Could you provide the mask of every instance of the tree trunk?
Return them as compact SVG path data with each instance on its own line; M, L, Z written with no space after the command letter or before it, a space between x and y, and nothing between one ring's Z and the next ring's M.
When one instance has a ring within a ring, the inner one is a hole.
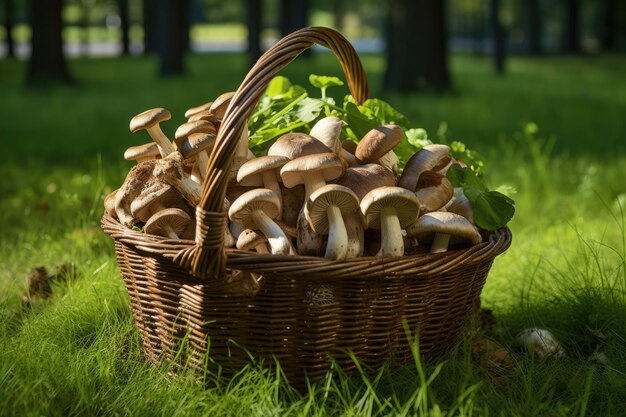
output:
M151 54L156 52L158 42L156 25L157 17L157 5L156 0L143 0L143 30L144 54Z
M500 8L500 0L490 0L490 17L493 42L494 65L496 73L501 76L504 72L505 56L505 46L504 31L499 18Z
M285 36L296 30L308 26L308 20L309 0L280 0L279 11L279 28L281 36Z
M261 42L260 38L261 28L261 17L262 13L261 0L246 0L247 10L248 45L247 50L249 62L251 67L255 64L261 55Z
M184 73L184 45L185 39L184 32L187 28L186 21L187 17L188 5L187 1L171 0L158 0L156 27L158 31L158 43L157 50L160 60L160 75L178 75Z
M128 0L118 0L118 10L120 18L120 26L122 38L122 54L127 56L130 52L130 46L129 29L130 21L129 23L128 4Z
M387 66L384 79L384 87L391 90L410 91L420 88L427 88L444 89L449 87L450 83L447 65L447 38L445 24L445 2L438 0L390 0L389 5L387 24Z
M31 56L29 62L27 77L27 82L31 84L41 81L71 82L71 78L67 69L63 51L62 28L62 0L52 0L40 1L32 0L31 5L31 23L32 29Z
M540 55L542 52L542 31L541 14L539 0L527 0L528 36L529 34L529 52L533 55Z
M615 0L604 0L603 19L603 31L601 36L601 40L602 48L609 51L614 49L616 45L615 39L616 33L616 4Z
M576 53L580 52L579 27L579 15L580 7L579 0L565 0L565 18L563 36L563 48L565 52L572 53Z
M6 35L7 53L7 57L11 58L15 57L15 49L13 37L13 0L5 0L4 3L5 25Z

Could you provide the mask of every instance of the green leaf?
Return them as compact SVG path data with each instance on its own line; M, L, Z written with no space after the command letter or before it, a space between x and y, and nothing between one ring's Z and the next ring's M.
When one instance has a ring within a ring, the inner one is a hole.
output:
M313 86L321 89L325 89L332 86L343 86L344 82L337 77L331 76L325 76L310 74L309 77L309 81Z
M323 100L307 97L300 102L298 106L297 115L300 120L306 123L308 123L316 119L320 114L323 107L325 103Z
M494 191L473 192L473 190L463 190L473 209L475 223L480 227L486 230L495 230L505 226L511 219L515 213L514 201L510 198L501 193Z
M287 93L292 85L289 79L283 76L275 76L270 82L266 90L265 95L272 98L276 98L277 96L281 96Z
M380 125L387 124L395 124L406 128L410 123L407 118L388 103L379 99L373 98L365 101L359 108L361 112L370 117L372 117L378 121Z
M409 144L416 148L416 151L421 149L425 146L434 143L428 139L428 135L425 129L421 128L412 128L405 131L405 134Z
M362 114L358 107L354 103L348 102L345 103L346 117L346 121L349 127L353 132L356 136L356 139L359 140L367 133L371 130L375 128L379 125L378 121L369 118Z
M479 177L470 169L466 168L462 168L457 165L452 165L448 171L447 176L454 187L462 187L465 195L471 204L474 214L474 218L476 225L485 230L494 230L503 227L510 221L513 216L515 211L514 202L511 198L497 191L492 191L488 190Z

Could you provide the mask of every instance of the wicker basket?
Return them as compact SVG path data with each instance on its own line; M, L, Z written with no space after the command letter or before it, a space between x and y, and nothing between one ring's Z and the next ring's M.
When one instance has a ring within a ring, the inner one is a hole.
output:
M145 355L155 363L185 361L201 371L212 365L235 371L248 363L251 355L270 364L277 360L288 379L296 385L323 377L330 368L331 358L347 373L355 368L351 353L368 369L377 370L387 360L407 360L412 356L402 323L405 319L412 332L419 332L421 354L427 359L442 355L454 346L479 296L493 259L510 246L511 234L507 228L493 232L484 243L465 249L436 254L390 258L362 257L340 262L313 257L266 255L223 248L223 233L227 220L223 205L234 149L248 118L272 77L307 48L319 44L332 50L342 65L350 90L357 101L362 102L369 97L368 84L359 59L349 42L335 31L324 28L305 28L285 37L265 53L250 71L234 96L220 129L203 188L201 201L196 211L196 241L167 239L130 230L106 214L102 221L103 229L114 239L117 259L129 296L135 322L142 336ZM323 306L310 302L310 293L316 290L332 291L332 300ZM257 277L260 288L245 287L251 277Z

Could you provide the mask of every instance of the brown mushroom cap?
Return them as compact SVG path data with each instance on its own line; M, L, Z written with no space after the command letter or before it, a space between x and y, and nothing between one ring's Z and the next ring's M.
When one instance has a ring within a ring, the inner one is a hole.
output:
M414 193L400 187L391 187L387 186L377 188L369 192L362 200L360 205L365 221L367 227L376 229L380 228L380 220L383 207L394 207L401 227L403 228L414 222L418 215L419 211L419 202Z
M215 116L218 120L222 120L229 105L235 93L236 92L227 92L222 94L215 99L210 107L210 110Z
M203 111L208 111L210 108L213 102L208 102L201 105L194 107L191 108L186 111L184 115L185 118L188 118L194 115Z
M310 135L325 145L339 156L342 148L340 138L340 136L344 122L340 119L334 116L329 116L321 119L311 128Z
M204 110L206 111L201 111L192 115L188 117L188 122L192 122L202 120L204 120L212 123L217 127L216 125L219 124L219 121L213 112L209 110Z
M347 215L355 212L359 207L359 202L358 198L354 192L348 188L337 184L329 184L320 188L313 192L307 202L307 208L306 213L310 224L316 233L327 234L329 230L329 219L327 213L327 209L331 206L338 207L342 215Z
M209 152L213 147L216 141L216 137L212 134L202 133L195 133L190 135L184 140L182 142L179 147L179 150L182 155L184 159L191 159L199 153L204 151Z
M181 143L192 134L201 133L214 136L215 137L217 132L214 125L210 122L205 120L199 120L195 121L189 122L183 124L179 126L175 133L175 142L179 148Z
M453 192L454 196L446 206L446 211L460 215L467 219L470 223L475 224L474 220L473 211L471 204L463 192L463 188L455 188Z
M450 150L449 146L440 144L425 145L421 150L417 152L407 161L399 181L397 185L411 191L415 191L419 177L423 172L433 170L440 165L447 164L450 158Z
M397 180L395 175L390 171L377 164L367 164L348 168L341 177L336 180L335 183L350 188L360 200L373 189L386 186L395 186Z
M323 153L330 153L333 151L313 137L303 133L288 133L278 138L270 147L267 152L268 157L276 155L285 156L292 160L302 156Z
M167 184L157 181L153 181L143 188L141 192L130 205L131 213L141 221L145 222L156 212L165 208L171 208L178 203L181 198L174 188Z
M171 119L171 115L169 111L163 108L154 108L141 113L133 117L130 122L130 131L134 133L142 129L147 129L163 121Z
M172 238L176 238L184 232L188 224L191 220L190 216L183 210L175 208L169 208L155 213L146 223L143 230L148 234L164 236ZM171 233L175 235L173 237Z
M237 239L236 245L237 249L244 250L251 250L264 243L267 242L267 238L262 234L250 229L244 229L239 235Z
M155 159L160 158L160 152L158 146L155 142L151 142L144 144L130 147L125 151L124 155L124 159L129 161L133 160L139 162L144 160Z
M237 182L243 186L250 186L261 187L263 184L263 173L269 171L274 170L278 171L288 162L290 161L288 157L275 155L277 156L264 156L249 160L240 167L237 173Z
M370 130L361 140L357 146L355 153L356 158L362 162L374 162L390 151L401 142L404 135L402 128L396 125L383 125Z
M420 216L417 221L410 225L407 229L407 235L411 237L415 237L420 241L430 241L435 233L445 234L460 238L456 240L468 240L475 244L482 242L481 236L476 227L471 224L468 220L461 216L450 212L431 212Z
M316 154L303 156L292 160L284 165L280 172L284 186L290 188L305 182L305 178L315 172L323 176L325 181L329 181L337 178L341 176L344 170L343 164L337 155L332 153Z
M228 210L229 218L242 224L244 228L258 230L258 226L254 221L251 215L254 211L261 210L271 219L277 218L279 211L280 203L277 197L273 191L268 189L260 188L245 193L240 196L231 205L230 209Z
M354 155L356 151L358 144L355 142L349 139L347 139L341 143L342 148L348 152Z
M426 171L421 174L417 184L415 193L420 203L420 211L422 214L439 210L449 202L453 195L453 187L450 181L443 175L437 172L431 171Z

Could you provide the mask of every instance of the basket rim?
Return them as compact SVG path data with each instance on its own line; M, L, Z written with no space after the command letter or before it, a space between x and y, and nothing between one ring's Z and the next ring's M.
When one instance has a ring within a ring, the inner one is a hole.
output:
M479 244L468 247L435 254L425 253L395 257L386 257L364 256L341 261L337 261L314 256L260 254L250 251L226 248L227 268L232 269L259 273L265 276L288 275L306 275L307 279L317 277L321 280L348 278L355 274L367 279L385 277L393 278L425 274L430 275L443 273L483 262L491 262L494 258L508 249L512 241L512 234L508 226L489 233L489 239ZM172 239L129 229L113 217L105 213L101 222L101 227L114 241L134 247L146 256L164 258L177 264L185 271L185 257L195 249L197 243L192 240Z

